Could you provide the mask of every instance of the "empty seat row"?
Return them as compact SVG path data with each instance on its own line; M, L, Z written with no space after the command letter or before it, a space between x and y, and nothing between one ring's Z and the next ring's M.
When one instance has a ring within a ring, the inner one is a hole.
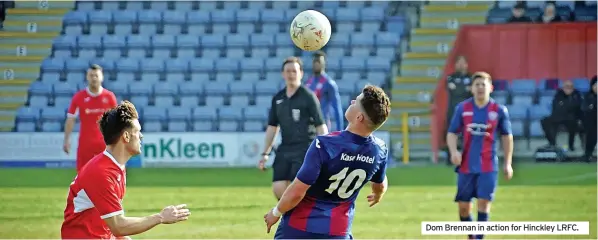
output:
M225 72L209 74L210 73L195 73L191 74L175 73L157 74L159 73L143 73L139 74L127 73L114 73L116 74L105 73L105 78L104 85L110 88L126 88L126 85L138 81L142 81L150 85L162 82L166 82L170 84L195 84L200 85L212 83L227 84L245 84L254 85L258 88L263 88L260 86L269 85L281 86L284 84L280 73L272 71L264 74L256 72L244 72L240 74L227 73ZM388 73L383 71L375 71L362 74L359 72L331 72L327 73L336 80L338 86L341 91L345 89L353 89L354 83L364 81L379 86L383 85L387 79ZM46 84L57 84L65 82L69 84L76 85L78 89L84 89L87 83L84 72L70 72L61 77L61 73L54 73L48 72L41 76L40 81Z
M289 23L262 23L256 22L254 23L236 23L214 24L198 24L194 25L184 24L179 24L175 25L162 23L148 24L104 24L78 25L69 25L64 27L65 34L70 35L91 35L95 36L112 35L122 36L131 35L149 36L154 35L184 35L199 36L215 34L268 34L287 33L289 30ZM402 22L393 23L391 26L385 25L381 22L338 22L333 24L332 30L333 34L339 33L354 32L368 33L385 32L389 29L394 29L393 32L402 32L404 27Z
M120 48L168 48L231 47L247 48L252 47L293 46L292 40L288 34L215 34L211 35L196 36L186 35L175 36L171 35L159 35L149 36L132 35L128 36L108 35L100 37L96 36L75 36L65 35L57 37L53 42L53 46L57 49L84 48L103 48L107 49ZM377 33L340 33L332 35L329 45L333 47L364 46L396 46L400 40L399 34L388 32L379 32Z
M270 107L271 103L271 96L262 95L258 95L254 97L245 95L234 95L229 97L216 95L204 96L191 95L179 96L167 96L161 95L157 96L145 95L134 95L130 96L124 95L119 95L117 98L119 102L123 99L127 99L136 105L143 106L174 107L172 106L189 107L208 106L212 107L231 106L241 107L252 106ZM29 99L27 105L28 107L42 108L50 106L67 108L71 101L71 97L65 96L66 95L50 97L42 95L32 95ZM352 95L341 95L341 104L349 104Z
M141 120L145 121L182 120L239 120L243 119L248 120L266 120L269 109L268 107L258 106L237 107L237 106L222 107L206 106L190 108L191 107L137 106L137 111L139 112ZM66 107L48 107L42 109L34 107L23 107L18 110L17 117L19 121L57 120L64 120L66 116Z
M149 121L142 124L144 132L176 132L199 131L222 131L226 132L241 131L249 132L262 131L265 129L265 122L252 120L246 121L232 121L228 120L222 121L211 121L199 120L190 122L184 121L169 121L165 123L154 121ZM61 121L50 120L39 123L24 121L17 121L16 127L16 131L23 132L60 132L64 131L63 124ZM80 129L80 124L76 124L73 130L77 133Z
M493 96L493 99L499 103L504 105L519 106L528 107L534 105L538 105L550 107L555 96L548 94L538 96L537 97L529 95L515 95L510 97L510 100L508 96L504 95Z
M76 71L83 71L89 68L89 64L98 64L108 70L116 70L122 72L134 72L138 71L151 72L202 72L225 71L233 72L240 71L280 71L281 63L281 59L249 59L245 60L231 59L195 59L190 61L186 59L175 59L167 60L154 58L141 60L128 58L123 58L115 61L105 60L100 62L93 60L89 62L78 59L71 59L67 60L58 58L48 58L42 62L42 70L45 72ZM334 67L346 70L389 71L391 62L388 58L377 57L367 58L351 57L338 60L331 58L328 63L328 67Z
M267 82L259 82L255 83L245 82L217 83L219 82L185 82L180 84L164 82L150 84L143 82L104 82L105 87L119 95L135 95L170 96L190 95L201 96L208 95L213 96L244 95L248 96L259 95L271 95L279 91L284 87L283 81L274 82L271 81ZM30 94L36 96L71 96L86 85L82 83L76 84L65 82L59 82L51 84L38 81L33 83L29 89ZM343 94L352 94L358 92L367 84L375 84L378 82L363 80L362 81L342 82L338 84L339 92Z
M229 23L232 22L290 22L302 10L294 9L263 9L261 10L253 9L228 10L203 10L186 12L176 11L166 11L152 10L138 11L132 10L112 11L108 10L92 11L88 12L84 11L72 11L65 15L63 21L66 25L92 23L90 24L103 23L128 24L137 23L143 24L148 23L183 24ZM383 21L385 14L385 9L381 7L368 7L364 8L338 8L340 9L328 8L319 10L331 20L342 21Z
M228 9L232 10L243 9L292 9L325 8L359 8L376 6L383 7L387 6L389 2L383 1L176 1L147 1L143 2L123 1L108 1L104 2L100 1L93 2L77 1L76 9L83 11L104 10L134 10L138 11L143 10L178 10L185 11L208 10L221 10Z
M493 80L494 90L497 92L510 92L514 94L532 94L537 92L544 93L553 94L555 90L556 90L562 86L562 81L558 79L545 79L541 80L527 79L521 79L512 81L504 80ZM575 88L580 91L585 92L589 90L590 85L589 79L581 77L572 79Z
M247 59L257 59L261 61L268 58L277 58L282 59L291 56L300 56L311 57L311 52L304 51L297 54L296 49L289 47L268 48L264 47L250 49L236 48L209 48L197 49L193 48L167 49L158 49L148 50L139 48L131 49L81 49L77 50L71 49L62 49L54 51L52 57L66 59L73 58L86 60L90 60L96 58L115 59L124 58L130 58L142 60L148 58L173 59L180 58L190 60L198 58L207 58L211 59L228 58L240 60ZM353 47L349 48L335 47L331 47L325 50L332 58L338 58L333 61L338 62L340 57L359 57L363 58L370 57L382 57L392 59L396 58L398 50L394 47Z

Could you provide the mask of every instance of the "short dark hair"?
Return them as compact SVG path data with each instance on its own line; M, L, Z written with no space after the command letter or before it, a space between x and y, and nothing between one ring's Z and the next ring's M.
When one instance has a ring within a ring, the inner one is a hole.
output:
M325 52L324 52L320 50L318 51L316 51L313 55L313 59L318 59L316 58L322 57L326 58L326 56Z
M138 119L138 113L134 105L130 102L125 100L121 102L118 106L109 110L104 113L99 121L99 127L104 139L105 145L112 145L117 143L124 130L133 127L133 121Z
M489 82L487 83L492 83L492 79L491 75L486 72L478 71L480 72L475 72L472 76L472 82L473 82L477 79L481 78L486 80Z
M282 71L284 71L284 68L286 64L291 63L297 63L299 66L301 71L303 71L303 63L301 59L296 57L290 57L286 58L282 65L281 70Z
M384 91L384 90L379 87L371 85L366 85L362 91L363 97L361 100L361 104L363 107L365 112L369 118L372 123L372 129L374 130L380 127L387 119L391 111L391 104L390 100Z
M92 70L98 70L102 71L103 69L100 65L96 64L91 64L93 65L90 65L89 69Z

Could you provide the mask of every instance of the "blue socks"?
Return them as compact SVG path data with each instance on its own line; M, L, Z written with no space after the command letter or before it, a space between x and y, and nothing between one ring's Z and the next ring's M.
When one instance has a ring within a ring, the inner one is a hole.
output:
M484 222L488 221L489 215L488 213L478 211L477 216L477 221L480 222ZM471 222L472 220L471 214L467 216L460 216L460 221L465 222ZM471 239L483 239L484 236L482 235L468 235L468 238Z
M471 215L470 215L463 217L464 216L460 216L460 221L465 222L471 222L472 220L472 219ZM468 235L469 240L470 239L472 239L475 237L472 235Z
M484 222L488 221L489 215L488 213L478 211L477 221L480 222ZM478 235L477 234L476 239L483 239L483 235Z

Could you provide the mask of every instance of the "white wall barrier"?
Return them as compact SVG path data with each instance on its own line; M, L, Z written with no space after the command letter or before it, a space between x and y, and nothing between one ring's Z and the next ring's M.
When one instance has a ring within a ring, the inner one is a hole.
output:
M255 166L263 149L264 133L233 133L211 132L197 132L181 133L166 132L162 133L144 133L141 158L144 167L220 167L235 166L246 167ZM63 138L63 133L2 133L0 137L0 167L74 167L78 135L73 133L70 155L65 154L62 150ZM388 143L390 136L388 132L378 132L374 134ZM275 143L280 143L280 135Z
M71 149L68 155L62 151L64 138L62 133L0 133L0 167L49 167L54 168L58 167L75 168L76 151L78 140L78 133L73 133L71 139Z

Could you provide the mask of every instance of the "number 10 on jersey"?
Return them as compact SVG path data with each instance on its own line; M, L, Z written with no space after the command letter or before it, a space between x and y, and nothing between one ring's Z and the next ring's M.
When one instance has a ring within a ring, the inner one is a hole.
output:
M365 180L367 175L365 170L361 169L356 169L347 174L349 167L345 167L338 173L330 177L329 180L334 181L325 191L331 194L336 190L338 190L337 193L340 198L344 199L348 198L353 194L355 190L362 186ZM349 187L354 181L356 177L357 179L354 186L350 190Z

